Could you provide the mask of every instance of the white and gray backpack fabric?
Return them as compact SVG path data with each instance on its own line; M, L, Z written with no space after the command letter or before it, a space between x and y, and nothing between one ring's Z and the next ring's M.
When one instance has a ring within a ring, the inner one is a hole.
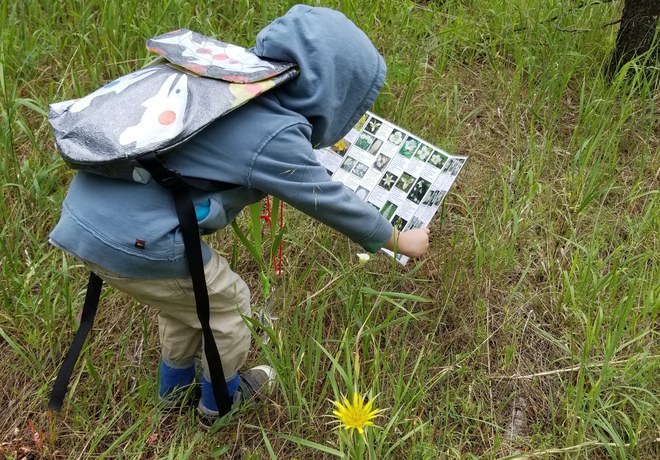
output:
M182 29L155 37L147 41L147 48L161 55L153 64L120 77L82 98L51 104L49 116L57 147L65 161L73 168L108 176L146 183L150 175L139 165L138 158L149 153L165 153L172 150L210 123L262 93L296 76L298 71L295 64L263 59L257 56L248 49L216 40L186 29Z

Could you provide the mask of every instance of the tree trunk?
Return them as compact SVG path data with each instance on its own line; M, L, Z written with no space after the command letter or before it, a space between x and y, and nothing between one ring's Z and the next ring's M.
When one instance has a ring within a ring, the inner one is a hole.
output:
M652 44L658 22L658 16L660 13L660 0L625 0L622 16L616 42L616 48L613 53L608 68L608 73L611 78L621 67L635 57L649 50ZM657 59L659 48L656 41L655 50L655 56Z

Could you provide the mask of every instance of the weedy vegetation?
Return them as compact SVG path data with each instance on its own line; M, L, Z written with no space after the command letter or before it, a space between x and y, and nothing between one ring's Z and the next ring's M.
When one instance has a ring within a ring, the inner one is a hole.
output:
M336 458L345 455L332 416L333 402L356 391L377 401L376 426L366 428L364 458L384 459L499 458L654 459L660 454L658 311L660 306L660 130L657 89L648 70L658 63L643 55L608 82L602 72L612 49L622 2L508 1L319 1L342 11L366 31L387 60L388 80L374 111L448 151L471 157L432 224L432 254L403 268L382 253L360 266L357 246L286 206L283 275L275 276L268 262L257 261L230 228L208 241L224 252L252 287L255 311L266 305L277 319L269 329L255 328L253 363L271 362L279 373L276 391L258 410L245 410L215 425L209 433L200 432L192 410L164 415L155 401L158 350L155 312L113 290L105 289L94 329L74 374L64 412L56 418L44 410L52 382L75 329L87 278L85 267L47 244L72 173L59 158L47 121L48 103L81 96L151 60L143 41L152 36L182 27L250 47L257 31L293 3L249 0L227 2L57 0L0 0L0 402L0 457L40 459ZM257 229L248 212L237 221L247 242ZM259 244L268 255L271 231L265 227Z

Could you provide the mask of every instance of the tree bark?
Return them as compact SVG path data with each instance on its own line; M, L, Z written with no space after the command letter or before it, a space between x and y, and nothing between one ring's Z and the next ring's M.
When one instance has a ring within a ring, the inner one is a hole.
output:
M635 57L644 53L650 49L653 41L660 13L660 0L625 0L619 29L616 42L616 48L613 53L608 68L608 73L611 78L621 67ZM660 48L655 41L655 58L657 59Z

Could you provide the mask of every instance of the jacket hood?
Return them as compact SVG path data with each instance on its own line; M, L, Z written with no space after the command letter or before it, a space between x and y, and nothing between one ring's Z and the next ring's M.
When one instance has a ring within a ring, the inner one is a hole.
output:
M297 63L300 70L300 76L272 91L283 106L304 116L312 126L312 146L325 147L332 145L345 136L374 102L384 82L386 71L385 62L366 35L352 22L341 13L327 8L296 5L283 16L272 22L257 35L256 44L253 50L260 57Z

